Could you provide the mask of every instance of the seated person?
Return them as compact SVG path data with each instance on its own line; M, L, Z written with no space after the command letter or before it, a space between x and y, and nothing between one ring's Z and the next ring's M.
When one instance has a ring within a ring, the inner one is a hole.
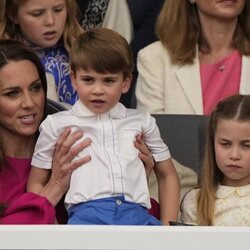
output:
M169 150L162 140L154 118L145 112L126 108L118 102L121 94L129 90L131 79L131 73L133 69L133 59L131 50L126 40L117 32L104 28L98 28L87 31L79 36L71 50L70 57L72 83L78 94L80 100L68 111L60 112L49 117L41 124L40 133L32 161L33 166L28 185L28 191L39 192L48 178L54 144L61 131L66 127L82 129L92 141L88 151L82 151L83 155L87 154L91 155L93 164L83 166L74 172L71 179L70 189L67 193L65 200L69 213L69 224L78 224L153 225L168 224L168 220L177 220L179 208L179 182L177 174L171 160ZM134 148L134 140L141 133L155 160L155 170L159 185L160 221L149 214L147 210L150 206L149 192L145 170L137 152Z

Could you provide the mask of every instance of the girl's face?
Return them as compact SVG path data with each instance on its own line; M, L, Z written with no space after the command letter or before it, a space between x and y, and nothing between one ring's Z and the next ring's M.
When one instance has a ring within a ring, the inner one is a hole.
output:
M42 47L50 47L55 45L63 35L65 25L67 17L67 10L65 0L26 0L19 4L17 15L15 18L15 23L19 25L21 31L24 38L37 46Z
M126 93L130 87L131 77L124 78L122 73L99 73L95 71L91 70L86 71L82 69L78 69L75 74L71 72L72 83L78 94L79 98L84 105L91 111L96 114L101 114L105 113L115 106L117 102L118 102L120 98L122 93Z
M24 136L34 136L42 120L44 112L45 96L41 83L38 72L34 64L26 59L22 61L16 62L12 61L0 69L0 129L2 134L13 136L13 135Z
M245 0L234 0L230 1L226 0L196 0L195 3L196 3L199 15L201 18L205 18L216 19L220 20L235 19L242 11L245 5Z
M215 152L217 165L224 175L223 185L232 186L242 186L250 184L250 121L243 121L231 120L219 119L217 124L217 128L215 134Z

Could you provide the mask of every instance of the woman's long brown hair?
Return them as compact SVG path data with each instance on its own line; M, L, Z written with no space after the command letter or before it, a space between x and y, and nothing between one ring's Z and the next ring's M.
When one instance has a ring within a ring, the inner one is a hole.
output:
M196 4L192 4L187 0L165 0L164 4L158 18L156 26L156 32L160 40L169 53L172 63L181 65L194 63L193 61L197 52L197 46L205 52L209 54L210 49L208 44L202 33L201 26L198 15ZM250 55L250 0L246 0L243 10L238 17L238 21L233 40L233 46L243 55Z

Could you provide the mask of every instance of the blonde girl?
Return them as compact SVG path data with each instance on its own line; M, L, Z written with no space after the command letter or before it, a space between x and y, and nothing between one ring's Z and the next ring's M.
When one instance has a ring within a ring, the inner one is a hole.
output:
M204 162L202 170L199 188L191 191L185 196L182 205L182 220L185 222L200 225L233 226L250 226L250 95L235 95L220 102L212 113L209 120L207 141Z

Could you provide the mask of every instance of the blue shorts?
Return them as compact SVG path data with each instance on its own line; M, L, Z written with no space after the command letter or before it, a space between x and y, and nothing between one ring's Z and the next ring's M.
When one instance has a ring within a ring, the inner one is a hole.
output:
M118 196L116 197L104 198L81 203L70 207L68 212L69 214L68 224L96 225L162 225L162 223L153 216L149 214L147 208L135 203L126 201L123 196Z

